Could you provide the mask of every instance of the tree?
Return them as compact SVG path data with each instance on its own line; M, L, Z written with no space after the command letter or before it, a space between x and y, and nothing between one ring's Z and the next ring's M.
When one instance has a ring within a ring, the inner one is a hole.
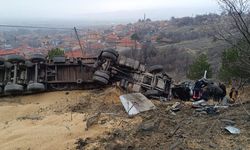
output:
M240 57L239 52L236 47L232 47L232 48L225 50L222 55L222 64L219 73L219 78L224 81L231 81L232 79L236 79L238 80L240 84L239 86L243 85L247 82L250 75L250 74L243 69L237 66L240 62ZM245 44L241 42L236 45L243 48Z
M187 77L190 79L195 80L199 79L203 77L205 71L207 71L207 77L210 78L212 77L212 71L210 67L210 63L209 65L207 55L203 54L201 54L201 55L197 57L195 61L189 66L189 71L188 69Z
M155 47L152 43L151 41L146 41L142 43L142 47L141 49L138 57L141 62L145 64L147 64L150 60L152 57L156 56L157 52L156 48Z
M50 59L51 59L56 56L64 56L64 50L63 50L59 48L55 48L51 49L48 53L49 60Z
M139 37L137 33L135 33L131 35L131 39L134 40L134 48L136 51L137 45L137 40L138 42L140 38Z
M137 33L135 33L131 35L131 38L134 42L134 50L132 50L132 57L136 56L135 52L137 51L137 40L138 42L140 38L139 37Z
M232 45L233 49L235 49L237 52L238 57L237 62L234 63L235 67L243 71L250 74L250 35L249 28L250 30L250 25L249 20L250 22L249 0L216 0L218 1L220 6L225 14L226 15L222 18L224 19L224 23L222 23L218 29L219 40L220 39L221 39L227 42Z

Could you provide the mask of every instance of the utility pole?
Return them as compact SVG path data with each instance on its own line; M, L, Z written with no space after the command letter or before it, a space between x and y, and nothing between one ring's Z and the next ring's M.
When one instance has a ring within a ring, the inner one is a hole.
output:
M77 39L79 43L80 48L82 53L82 56L84 56L84 53L83 48L80 41L77 31L76 27L74 27L74 29Z

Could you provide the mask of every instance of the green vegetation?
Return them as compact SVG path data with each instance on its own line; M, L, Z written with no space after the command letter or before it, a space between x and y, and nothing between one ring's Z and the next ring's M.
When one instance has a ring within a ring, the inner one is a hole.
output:
M55 48L51 49L48 53L49 60L50 59L51 59L56 56L64 56L64 50L63 50L59 48Z
M205 71L207 70L207 78L211 78L212 76L212 70L209 63L208 64L208 60L207 55L203 54L201 54L201 55L197 57L195 61L189 66L189 71L188 69L187 77L190 79L195 80L199 79L203 77Z
M221 27L217 29L218 34L220 39L222 39L227 42L231 45L233 45L233 47L227 50L223 53L222 60L222 66L220 70L220 74L219 77L224 80L228 81L233 78L241 82L240 86L244 86L244 82L245 83L249 82L250 76L250 44L249 19L249 1L235 0L217 0L220 6L224 12L223 16L227 16L227 18L223 18L224 22L230 22L229 24L224 23L220 25Z
M222 65L220 69L219 76L220 79L224 81L229 81L233 78L242 80L243 79L248 79L250 76L249 71L248 73L247 68L243 67L242 66L241 60L244 59L241 57L246 57L239 54L242 52L238 50L239 46L241 49L247 49L247 44L242 42L241 42L237 44L237 46L231 48L224 51L222 55L221 62L222 60Z

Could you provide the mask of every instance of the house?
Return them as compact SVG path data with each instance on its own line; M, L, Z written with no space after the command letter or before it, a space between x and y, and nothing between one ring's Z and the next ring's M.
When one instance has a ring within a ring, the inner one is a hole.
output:
M110 34L105 37L105 41L108 43L117 43L120 39L115 33L111 33L113 34Z
M118 46L121 47L128 47L132 48L135 47L135 41L131 40L131 38L129 37L125 37L121 39L118 43L119 43ZM136 45L137 49L141 49L141 45L137 40Z
M21 54L21 51L18 49L13 49L9 50L0 50L0 56L3 56L15 54Z
M77 50L72 50L65 52L65 56L69 58L74 58L83 57L82 51L79 49Z

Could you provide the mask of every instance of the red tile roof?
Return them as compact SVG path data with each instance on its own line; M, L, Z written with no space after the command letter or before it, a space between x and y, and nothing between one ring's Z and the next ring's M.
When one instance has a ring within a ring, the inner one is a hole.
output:
M4 56L14 54L21 54L21 51L18 49L14 49L10 50L0 50L0 56Z
M115 34L108 34L110 35L106 36L106 41L109 42L115 42L119 40L119 37Z
M135 43L133 40L132 41L130 37L124 37L124 38L120 40L118 46L125 47L134 47ZM136 44L137 48L141 48L141 44L139 42L136 43L137 45Z
M73 50L65 52L65 56L68 57L78 58L79 57L83 57L81 50L76 50L72 51Z

